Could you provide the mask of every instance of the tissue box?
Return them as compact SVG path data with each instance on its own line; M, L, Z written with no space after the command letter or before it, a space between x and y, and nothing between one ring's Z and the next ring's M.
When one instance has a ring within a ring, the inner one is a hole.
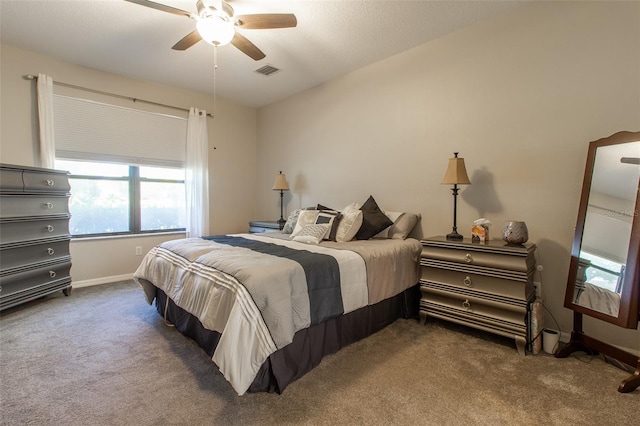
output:
M482 225L473 225L471 229L472 239L472 243L487 243L489 240L489 230L488 226Z

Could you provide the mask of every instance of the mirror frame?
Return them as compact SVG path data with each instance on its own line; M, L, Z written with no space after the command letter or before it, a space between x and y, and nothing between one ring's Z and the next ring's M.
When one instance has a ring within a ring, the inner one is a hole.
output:
M570 266L565 296L564 307L583 314L626 328L636 329L638 324L640 305L640 262L638 258L640 250L640 184L636 194L634 216L632 222L631 233L624 279L622 285L619 314L616 318L574 303L575 286L578 269L578 264L592 179L597 149L601 147L640 141L640 132L618 132L608 137L594 141L589 144L587 159L571 256Z

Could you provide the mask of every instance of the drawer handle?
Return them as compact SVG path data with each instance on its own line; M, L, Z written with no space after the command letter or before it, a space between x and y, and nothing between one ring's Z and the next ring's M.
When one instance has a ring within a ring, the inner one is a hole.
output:
M51 179L47 179L45 182L47 186L54 186L54 181Z
M47 247L47 251L49 255L53 255L55 252L53 248L49 247L48 249Z
M465 260L467 263L471 263L473 260L472 256L470 255L472 254L467 253L465 256Z
M53 209L53 203L49 202L48 202L46 203L45 204L46 208L50 210Z
M47 228L46 228L48 232L52 232L54 231L54 227L51 225L47 225Z
M471 277L467 276L466 276L463 281L466 286L469 287L472 285L472 281Z
M469 301L467 300L469 299L465 299L465 300L462 304L462 305L465 310L469 310L471 306Z
M54 271L49 271L49 274L51 278L55 278L56 276L56 272Z

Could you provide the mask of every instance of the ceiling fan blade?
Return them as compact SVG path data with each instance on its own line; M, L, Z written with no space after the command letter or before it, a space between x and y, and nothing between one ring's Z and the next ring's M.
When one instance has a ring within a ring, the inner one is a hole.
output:
M266 55L257 47L250 41L247 38L236 32L231 42L231 44L250 57L256 61L263 59Z
M174 50L185 50L202 40L202 38L197 30L190 33L175 44L172 48Z
M252 14L250 15L240 15L236 17L238 26L244 29L265 29L286 28L297 27L297 19L294 14Z
M181 9L176 8L155 2L147 0L124 0L126 1L165 12L177 15L184 16L191 18L192 14L188 12Z

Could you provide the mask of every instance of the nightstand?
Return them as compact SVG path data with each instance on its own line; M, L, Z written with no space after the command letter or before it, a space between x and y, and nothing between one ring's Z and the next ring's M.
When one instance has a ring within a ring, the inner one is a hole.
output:
M534 244L509 245L501 240L491 240L486 243L472 243L470 239L459 241L449 241L444 236L428 238L421 241L423 248L421 256L421 277L420 282L421 296L419 312L422 324L429 316L439 318L515 339L516 347L521 355L525 355L527 345L531 338L529 329L530 315L530 307L535 297L533 279L536 265Z
M259 233L277 231L281 230L277 221L249 221L249 233Z

